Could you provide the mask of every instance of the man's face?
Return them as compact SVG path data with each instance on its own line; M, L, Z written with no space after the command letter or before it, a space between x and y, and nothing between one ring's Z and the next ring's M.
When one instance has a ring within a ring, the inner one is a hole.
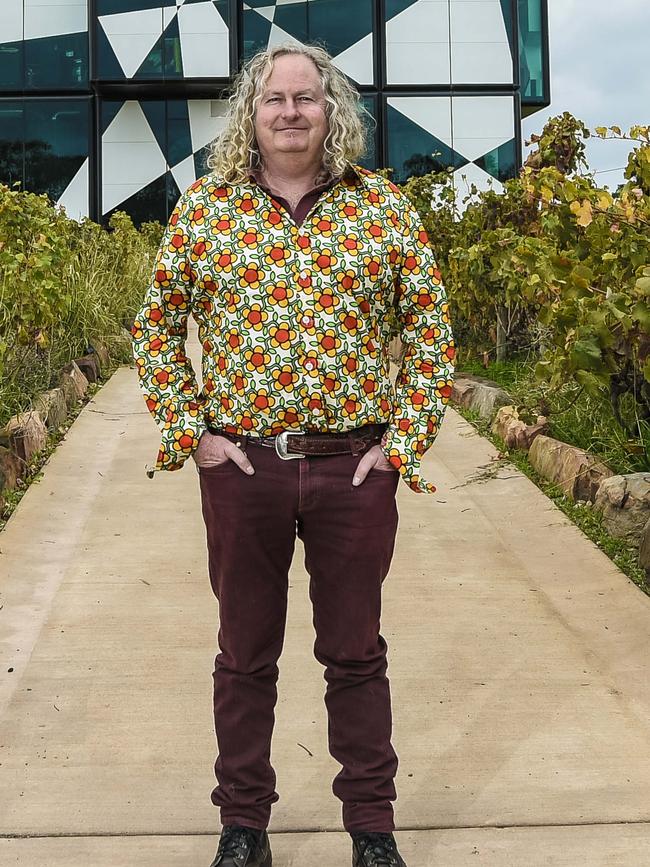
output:
M310 59L302 55L289 55L277 57L258 106L255 119L255 133L261 155L266 162L281 154L298 153L312 158L316 161L321 159L325 140L328 133L328 123L325 112L326 102L317 69Z

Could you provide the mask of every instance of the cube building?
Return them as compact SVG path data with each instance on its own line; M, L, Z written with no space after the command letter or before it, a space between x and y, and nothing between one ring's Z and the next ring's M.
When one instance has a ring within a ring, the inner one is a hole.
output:
M125 211L138 223L149 220L165 221L183 189L205 172L206 147L223 127L232 80L242 62L261 49L288 41L317 42L327 48L337 66L354 82L375 122L371 146L362 163L369 167L392 167L396 181L442 168L452 169L458 185L496 186L521 167L521 118L550 104L547 0L217 0L2 0L0 7L0 182L47 194L77 219L85 215L104 223L116 209Z

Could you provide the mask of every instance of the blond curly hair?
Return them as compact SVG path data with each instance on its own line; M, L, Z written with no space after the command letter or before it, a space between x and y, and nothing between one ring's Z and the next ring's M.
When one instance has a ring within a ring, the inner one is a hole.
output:
M365 153L369 127L374 121L362 104L360 94L350 83L344 74L333 65L330 55L320 46L291 43L285 43L257 53L245 65L235 79L233 92L229 100L230 108L226 127L209 146L208 168L221 180L232 183L247 182L251 170L263 168L262 159L255 136L255 114L276 58L283 55L302 55L310 59L318 70L326 102L326 112L329 128L324 144L323 171L338 178Z

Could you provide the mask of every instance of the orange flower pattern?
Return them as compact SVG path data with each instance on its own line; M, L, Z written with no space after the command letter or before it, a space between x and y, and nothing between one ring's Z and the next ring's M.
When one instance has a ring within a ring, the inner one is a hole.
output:
M286 430L342 432L365 424L388 422L381 449L412 490L431 493L436 488L420 476L420 460L435 439L451 394L454 348L445 293L434 257L416 211L397 187L383 177L355 165L354 171L322 193L301 226L254 182L222 185L211 175L198 180L183 194L170 218L154 267L153 279L132 330L136 365L146 404L162 431L162 440L154 470L178 470L193 453L207 424L235 433L270 435ZM199 391L194 372L184 350L189 314L197 321L203 352L203 388ZM396 321L407 349L394 387L391 381L388 348Z

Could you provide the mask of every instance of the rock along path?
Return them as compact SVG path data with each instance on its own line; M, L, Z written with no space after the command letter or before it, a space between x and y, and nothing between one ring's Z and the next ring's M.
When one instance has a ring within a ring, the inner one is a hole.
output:
M400 529L393 567L385 586L383 632L389 642L394 711L394 742L401 759L396 810L400 844L409 867L542 867L644 867L650 860L650 601L519 472L498 462L494 448L451 410L425 466L439 493L428 498L399 487ZM157 432L145 410L132 369L121 369L86 407L0 536L0 864L27 867L207 867L213 856L219 831L217 810L210 804L214 750L211 710L211 673L216 645L217 607L209 588L196 473L192 468L148 480L142 470L157 448ZM322 671L310 654L313 638L305 572L298 551L292 569L287 643L281 662L280 696L273 752L281 798L272 815L272 842L276 867L350 864L350 847L330 785L338 767L327 754Z

